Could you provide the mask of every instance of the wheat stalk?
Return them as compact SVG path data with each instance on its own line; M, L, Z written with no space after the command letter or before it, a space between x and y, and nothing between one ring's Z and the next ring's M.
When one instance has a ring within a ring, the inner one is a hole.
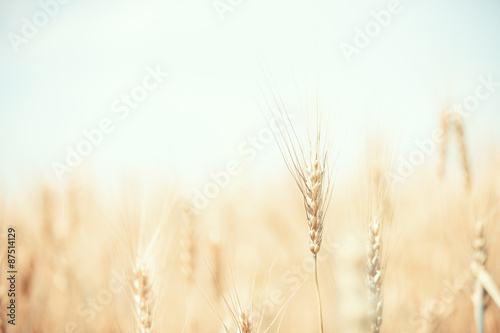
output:
M315 144L309 139L309 160L305 158L304 151L283 105L278 105L281 119L285 125L285 129L280 129L280 134L282 142L275 136L277 142L286 165L292 175L302 194L306 215L306 220L309 230L309 248L313 255L314 263L314 277L318 311L319 329L321 333L323 332L323 320L321 299L318 276L318 265L317 256L321 248L325 213L328 207L331 196L331 173L326 172L327 168L328 150L326 145L321 148L321 139L319 115L317 115L317 134Z
M283 158L288 169L302 194L306 215L306 220L309 230L309 248L313 255L314 263L314 276L319 320L320 332L323 332L322 308L318 276L318 265L317 256L321 248L325 213L328 207L331 197L333 186L331 181L333 169L329 171L328 164L328 159L331 143L322 136L321 129L321 123L318 104L316 116L316 138L311 141L311 135L308 130L309 152L307 159L303 148L281 98L276 96L270 84L274 106L279 112L278 116L272 111L272 107L267 100L267 106L276 122L282 122L283 126L277 128L280 133L273 133Z
M305 184L303 195L305 192L304 199L307 221L309 229L309 247L314 256L314 269L315 287L317 298L318 310L319 316L320 332L323 332L323 327L322 308L318 277L318 266L317 255L320 249L322 240L324 212L323 211L323 183L324 169L321 168L316 154L311 166L307 168L307 176L304 182Z
M277 107L280 113L280 117L285 127L280 129L280 133L281 141L275 136L277 142L286 165L292 175L302 194L303 198L306 215L306 220L309 230L309 248L313 255L314 263L314 274L315 286L318 310L319 329L321 333L323 332L323 325L322 308L318 276L318 265L317 256L321 248L324 220L325 214L330 201L333 186L330 180L333 170L328 171L328 157L330 145L322 141L319 111L318 106L316 117L316 141L312 140L308 132L309 142L309 158L306 159L303 148L293 127L289 116L282 102L278 103L276 98L274 98ZM273 112L276 121L278 120Z

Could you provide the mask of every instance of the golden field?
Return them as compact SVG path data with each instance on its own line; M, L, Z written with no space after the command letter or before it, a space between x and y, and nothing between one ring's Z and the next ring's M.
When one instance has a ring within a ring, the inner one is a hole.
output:
M2 298L2 332L315 332L319 330L312 257L308 247L303 198L284 168L282 177L274 178L264 175L259 181L247 174L239 175L239 181L225 189L201 211L194 210L189 196L183 196L177 185L160 181L145 192L137 181L125 181L119 191L104 194L88 174L70 176L62 190L48 183L39 185L14 202L5 200L0 210L2 234L1 294ZM319 283L325 332L372 332L373 309L368 301L367 268L370 220L377 217L381 220L380 252L382 315L381 332L476 332L473 297L476 278L471 269L478 240L485 239L486 269L498 286L499 232L500 161L496 152L491 153L488 162L474 168L463 168L461 150L449 154L446 148L416 170L415 174L394 186L382 186L391 167L385 143L366 152L366 163L334 188L330 207L325 218L321 249L318 254ZM17 252L16 329L6 323L7 283L6 237L8 227L15 227ZM484 332L500 332L500 310L491 297L484 295ZM485 222L482 232L477 221ZM470 178L470 190L467 185L466 172Z

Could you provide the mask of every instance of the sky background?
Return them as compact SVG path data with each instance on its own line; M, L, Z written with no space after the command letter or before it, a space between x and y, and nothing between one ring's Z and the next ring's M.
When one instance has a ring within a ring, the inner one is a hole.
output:
M220 170L232 159L242 160L236 148L267 126L258 105L263 101L258 89L265 84L264 70L268 67L289 109L298 109L297 94L314 99L318 77L322 111L327 114L340 113L339 131L346 134L339 164L346 166L358 163L367 134L380 133L397 141L397 154L405 156L415 149L414 140L427 138L438 125L440 106L458 103L474 92L480 76L500 82L500 2L492 0L399 1L402 9L369 45L347 61L339 47L342 42L353 44L356 28L363 29L373 18L370 12L387 9L389 1L348 1L242 0L221 19L210 0L154 1L72 0L60 7L43 28L16 52L9 39L9 33L22 34L23 17L33 22L33 15L41 11L39 1L0 1L0 182L8 189L23 188L36 181L58 182L52 167L53 161L64 162L67 146L73 147L84 138L82 131L97 127L102 118L110 118L116 127L79 167L106 181L125 173L158 174L197 186L205 180L209 172ZM465 122L472 158L488 152L499 143L500 87ZM149 68L158 67L171 75L122 121L112 110L111 103L140 83ZM276 145L271 143L243 167L259 173L282 174L284 167Z

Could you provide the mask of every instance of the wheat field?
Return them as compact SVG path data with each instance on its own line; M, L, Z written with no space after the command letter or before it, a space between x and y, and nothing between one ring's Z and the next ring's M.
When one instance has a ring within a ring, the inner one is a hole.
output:
M0 1L0 320L0 333L500 333L500 327L500 55L500 1L485 0L441 1L383 0L336 1L270 0L128 0L80 1L58 0Z
M425 164L405 182L389 186L390 159L386 144L372 144L366 154L366 163L355 172L357 176L323 191L316 185L329 170L312 155L312 164L300 170L300 155L284 156L294 175L265 180L265 187L255 188L243 183L230 187L202 211L197 211L176 185L160 182L147 191L142 190L139 182L129 181L114 195L103 195L89 174L71 176L62 191L49 183L41 184L13 204L5 201L1 208L2 231L15 227L17 254L16 326L9 325L6 275L7 253L2 247L2 332L384 332L476 332L479 288L484 332L498 332L500 328L500 311L495 299L478 284L477 265L499 286L498 204L500 192L500 164L497 153L492 151L490 161L476 170L462 166L467 163L466 138L462 126L459 140L449 140L456 120L441 121L448 134L433 160ZM331 190L330 208L314 203L329 196ZM318 290L321 294L321 325L318 319ZM448 156L453 144L458 154ZM318 273L319 284L315 283L315 266Z

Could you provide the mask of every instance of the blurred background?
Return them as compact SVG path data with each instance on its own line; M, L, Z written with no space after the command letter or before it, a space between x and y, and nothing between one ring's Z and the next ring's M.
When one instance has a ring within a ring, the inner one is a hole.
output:
M304 94L314 99L318 78L325 112L341 113L341 121L336 126L347 130L340 164L358 163L351 152L359 152L368 132L389 132L397 142L394 149L403 156L415 148L414 140L427 138L439 124L439 108L461 102L477 88L479 76L500 82L500 47L498 41L500 4L496 1L396 1L399 10L369 43L347 59L340 45L346 43L355 46L356 29L364 29L374 18L372 13L387 10L389 1L272 1L252 0L234 1L229 5L223 1L147 1L68 1L55 7L48 1L1 1L0 6L0 65L2 96L0 103L0 174L2 186L10 191L26 187L34 180L58 181L51 163L65 161L68 146L74 148L84 137L81 131L95 129L103 118L110 118L115 128L75 170L87 169L106 182L129 172L146 173L181 179L189 188L206 182L208 173L223 168L229 160L240 157L238 146L267 126L258 105L262 100L259 88L265 81L262 68L268 66L289 108L297 107L297 95ZM466 122L473 155L498 142L500 95L499 90L481 103ZM168 72L169 76L123 119L113 110L112 103L141 83L149 67ZM263 167L268 175L284 171L276 145L273 141L242 170L248 174ZM30 23L42 10L42 2L54 14L45 21L39 17L35 35L22 41L26 18Z

